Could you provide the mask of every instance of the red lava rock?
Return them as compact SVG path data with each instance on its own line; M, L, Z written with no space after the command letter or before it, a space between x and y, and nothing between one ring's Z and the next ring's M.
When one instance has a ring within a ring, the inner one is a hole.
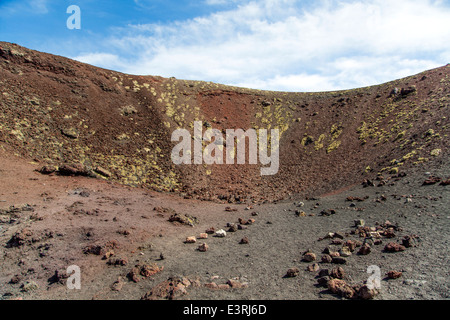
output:
M46 175L53 173L57 171L57 168L55 166L47 165L42 167L38 170L36 170L40 173Z
M152 288L152 290L144 295L140 300L151 300L164 299L173 300L177 298L187 294L187 288L191 286L192 282L186 278L174 277L160 283L156 286Z
M387 238L392 238L396 237L395 232L394 234L394 229L392 228L388 228L388 229L384 231L383 236L385 236Z
M291 278L293 277L297 277L300 271L298 268L289 268L287 272L285 277Z
M364 300L369 300L374 298L379 293L378 290L374 289L370 289L367 285L364 285L360 287L357 294L359 298L363 299Z
M351 240L347 240L344 244L344 246L348 247L351 252L354 252L357 246L357 243L355 241Z
M362 182L362 185L364 188L369 187L374 187L374 183L370 180L366 179Z
M343 279L345 276L345 272L343 268L339 267L335 268L333 268L330 274L331 277L334 278L339 279Z
M305 252L307 253L304 253L302 260L306 262L311 262L316 260L316 255L314 253L310 252Z
M205 233L210 234L214 234L216 231L214 227L212 227L208 229L205 231Z
M110 250L106 252L102 258L104 260L108 259L113 256L114 256L115 253L114 250Z
M188 244L192 243L196 243L196 241L197 241L195 236L190 236L192 237L187 237L185 241L185 243L189 243Z
M319 277L329 276L329 270L327 269L321 269L318 274Z
M226 290L231 288L229 284L219 284L217 287L218 290Z
M241 225L245 225L249 222L248 221L241 218L238 219L238 220Z
M229 207L225 207L225 211L229 212L233 212L237 211L237 209Z
M326 276L319 277L317 280L318 284L323 287L327 287L329 281L332 280L331 277L326 275Z
M322 210L319 214L322 216L329 216L337 213L336 212L334 209L329 209L327 210Z
M355 201L362 202L366 200L367 198L354 197L350 196L346 198L346 201L350 201L351 202Z
M402 272L397 271L393 270L387 273L388 278L391 279L397 279L401 277L402 276Z
M126 229L121 229L117 231L117 233L122 235L127 236L131 234L131 231Z
M417 242L418 236L414 235L406 235L402 240L402 245L407 248L414 247L418 246L418 240Z
M28 229L24 229L20 231L15 233L10 239L7 243L6 246L8 248L18 247L22 246L27 243L31 243L32 241L31 236L32 238L33 233Z
M126 258L114 258L116 259L110 258L108 262L107 263L108 265L117 266L124 266L128 264L128 259Z
M311 272L315 272L319 271L320 268L318 264L317 263L313 263L315 264L310 265L307 267L307 271Z
M255 219L250 218L250 220L249 218L246 224L246 225L250 225L254 223L255 223Z
M446 179L448 180L444 180L439 184L445 186L446 186L450 184L450 179Z
M206 283L204 286L210 289L218 289L218 285L214 282L210 282L212 283Z
M371 252L371 248L369 244L368 243L364 243L366 244L363 244L358 252L358 254L363 255L367 255Z
M16 275L18 274L14 275L11 279L9 283L12 284L16 284L20 282L22 278L21 275Z
M381 245L383 243L381 239L375 239L374 241L374 245Z
M342 296L342 297L350 299L354 297L356 293L354 289L343 280L339 279L331 279L333 280L328 281L327 285L329 290L333 293Z
M249 239L247 237L243 237L240 242L240 244L248 244L249 243Z
M385 251L388 252L395 252L404 251L406 249L405 246L401 245L400 244L391 242L392 243L388 243L384 248Z
M132 281L136 283L140 281L140 276L139 278L140 270L138 267L133 267L127 275L128 278Z
M159 267L155 264L150 265L146 264L142 265L137 265L133 268L131 270L127 275L127 276L131 281L138 282L141 280L140 276L142 276L145 278L147 278L159 272L163 271L164 267Z
M235 289L239 289L248 287L248 283L245 282L241 282L237 280L236 280L231 279L227 281L227 285L232 288Z
M330 252L329 254L332 258L339 257L340 257L340 253L338 252Z
M77 163L75 164L71 164L69 165L65 164L59 167L58 172L58 174L65 176L87 176L89 175L89 171L83 164Z
M328 254L324 254L326 255L323 255L321 259L322 263L331 263L332 261L332 257Z
M344 258L340 257L335 257L333 258L332 259L332 263L335 264L346 264L347 262L348 261Z
M151 276L159 272L163 271L164 267L159 267L155 264L150 265L144 264L146 265L141 266L140 270L140 274L146 278Z
M203 252L204 252L208 251L209 247L206 243L201 244L198 248L198 251Z
M441 181L441 178L439 177L432 176L430 177L422 183L424 184L422 185L433 185Z
M117 281L114 282L111 286L111 290L116 291L118 292L122 290L124 283L122 277L119 277Z

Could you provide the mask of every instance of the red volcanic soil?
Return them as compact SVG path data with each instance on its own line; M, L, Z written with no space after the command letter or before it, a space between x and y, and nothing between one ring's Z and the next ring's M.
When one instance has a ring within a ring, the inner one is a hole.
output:
M19 155L55 166L78 163L93 171L99 167L109 172L108 179L132 186L141 186L147 189L174 192L188 198L232 202L251 201L257 203L282 199L291 195L314 196L357 183L368 173L390 170L428 160L432 150L439 149L445 154L448 148L445 137L449 132L448 106L449 102L449 65L413 76L377 86L344 91L319 93L294 93L263 91L232 87L211 83L146 76L133 76L98 68L60 57L34 51L2 41L0 45L1 113L0 141ZM216 129L279 129L281 133L280 148L280 169L276 175L261 177L259 165L174 165L171 160L171 152L176 143L171 141L171 133L178 128L188 129L193 135L193 123L196 119Z
M133 76L98 68L60 57L34 51L13 44L0 42L0 299L359 299L447 299L449 290L447 249L449 229L448 164L449 103L450 67L446 66L381 85L345 91L317 93L291 93L254 90L209 83L148 76ZM260 176L260 165L174 165L171 160L171 133L178 128L192 129L195 120L215 129L280 129L280 171L274 176ZM368 278L367 267L376 265L382 272L381 288L375 292L362 286ZM69 290L66 285L69 265L80 266L82 274L82 290ZM227 231L226 237L216 237L213 233L203 240L200 234L211 228ZM194 236L197 242L184 241ZM364 226L356 226L363 219Z

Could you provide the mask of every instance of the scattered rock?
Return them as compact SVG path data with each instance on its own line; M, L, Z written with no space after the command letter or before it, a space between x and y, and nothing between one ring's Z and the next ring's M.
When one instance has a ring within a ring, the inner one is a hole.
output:
M387 275L389 279L397 279L401 277L402 276L402 272L397 271L393 270L392 270L388 272Z
M379 293L378 290L374 289L370 289L367 285L364 285L360 287L358 291L358 297L361 299L366 300L370 300L374 298Z
M408 236L404 236L404 237L402 240L402 245L406 248L414 247L418 246L419 239L418 236L414 235L406 235Z
M315 264L310 265L307 267L307 271L311 272L315 272L319 271L320 268L318 264L317 263L313 263Z
M350 249L346 246L343 246L339 252L340 254L340 256L344 257L348 257L352 255L352 253Z
M186 238L185 243L196 243L196 241L197 241L195 236L191 236Z
M362 182L362 185L364 188L369 187L374 187L374 183L370 180L366 179Z
M322 210L319 214L322 216L328 216L336 214L336 211L333 209L330 209L326 210Z
M232 279L231 279L227 281L227 285L232 288L235 289L239 289L248 287L248 283L246 282L242 282L238 280Z
M42 174L48 175L54 173L58 170L57 167L50 165L46 165L37 170L37 171Z
M239 243L242 244L248 244L249 243L249 239L247 237L243 237L240 241Z
M198 251L203 252L204 252L208 251L209 247L206 243L202 243L198 248Z
M332 259L332 263L335 264L346 264L347 262L347 260L345 258L341 257L333 257Z
M329 276L322 276L317 279L318 285L322 287L327 287L328 283L331 279L331 277Z
M76 164L65 164L59 167L58 172L59 175L66 176L88 176L90 175L90 171L87 167L82 164L78 163L74 163Z
M354 289L343 280L339 279L333 279L329 281L328 281L327 285L329 290L335 294L337 294L345 298L350 299L354 297L356 293Z
M401 245L397 243L390 242L384 247L384 251L389 252L395 252L404 251L406 249L405 246Z
M107 263L108 265L115 266L124 266L128 264L128 259L126 258L110 258Z
M305 262L312 262L316 260L316 255L314 253L310 252L307 252L303 254L302 260Z
M142 265L137 265L133 268L131 270L127 275L128 278L132 281L137 283L141 280L141 276L145 278L149 277L159 272L163 271L164 267L159 267L155 264L150 265L146 264Z
M221 229L217 231L216 230L215 235L217 237L226 237L226 231L222 229Z
M69 277L65 274L61 274L58 270L55 270L55 272L48 280L48 284L51 285L56 283L60 284L64 284L64 280L68 278Z
M185 215L181 215L177 213L175 213L169 217L169 221L172 222L177 222L186 225L193 226L199 222L197 218L193 216L187 214Z
M16 284L20 282L22 278L22 276L18 274L15 275L10 279L9 283L12 284Z
M15 233L6 244L6 248L10 248L23 246L27 243L31 243L32 239L31 238L33 234L30 230L25 228L20 231Z
M112 176L112 173L109 171L101 167L96 167L94 170L95 172L104 177L107 177L108 178Z
M330 274L331 277L334 278L339 279L343 279L345 276L345 272L343 268L339 267L335 268L333 268Z
M368 255L371 251L371 247L368 243L364 243L361 247L359 251L358 250L358 254L363 255Z
M28 281L27 281L21 285L21 290L24 292L28 292L37 290L39 287L39 285L35 282L31 280L30 280Z
M289 268L287 272L285 277L291 278L293 277L297 277L299 274L300 270L297 268Z
M433 185L440 182L442 179L439 177L432 176L430 177L424 181L422 185Z
M359 220L354 220L354 223L355 227L364 227L365 225L365 221L361 219L357 219Z
M118 292L122 290L124 283L123 279L121 278L123 277L118 277L118 280L114 282L111 286L111 290L113 291L117 291Z

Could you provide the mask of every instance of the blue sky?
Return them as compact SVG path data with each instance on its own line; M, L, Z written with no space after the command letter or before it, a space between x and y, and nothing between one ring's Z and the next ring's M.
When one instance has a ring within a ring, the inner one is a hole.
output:
M29 48L60 55L105 68L133 74L171 76L181 79L201 80L260 89L290 91L318 91L346 89L382 83L450 63L450 0L252 0L139 0L117 1L95 0L68 1L60 0L0 0L0 40L17 43ZM70 15L65 12L69 5L78 5L81 10L81 30L69 30L65 24Z

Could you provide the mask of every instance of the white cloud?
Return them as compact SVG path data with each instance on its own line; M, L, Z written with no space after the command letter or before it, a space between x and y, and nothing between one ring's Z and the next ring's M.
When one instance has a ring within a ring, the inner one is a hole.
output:
M296 0L266 0L249 2L236 6L231 10L219 11L210 15L189 20L174 22L168 25L134 25L125 29L108 42L121 55L107 56L85 56L83 61L109 68L120 67L120 71L136 74L148 74L187 79L204 80L263 89L297 91L320 91L365 86L395 79L448 63L450 50L450 17L450 8L441 1L424 0L316 1L312 7L301 7ZM227 0L205 0L212 4Z
M107 66L111 69L118 70L122 68L127 68L127 65L116 55L108 53L89 53L83 54L72 58L75 60L89 64L99 66Z

